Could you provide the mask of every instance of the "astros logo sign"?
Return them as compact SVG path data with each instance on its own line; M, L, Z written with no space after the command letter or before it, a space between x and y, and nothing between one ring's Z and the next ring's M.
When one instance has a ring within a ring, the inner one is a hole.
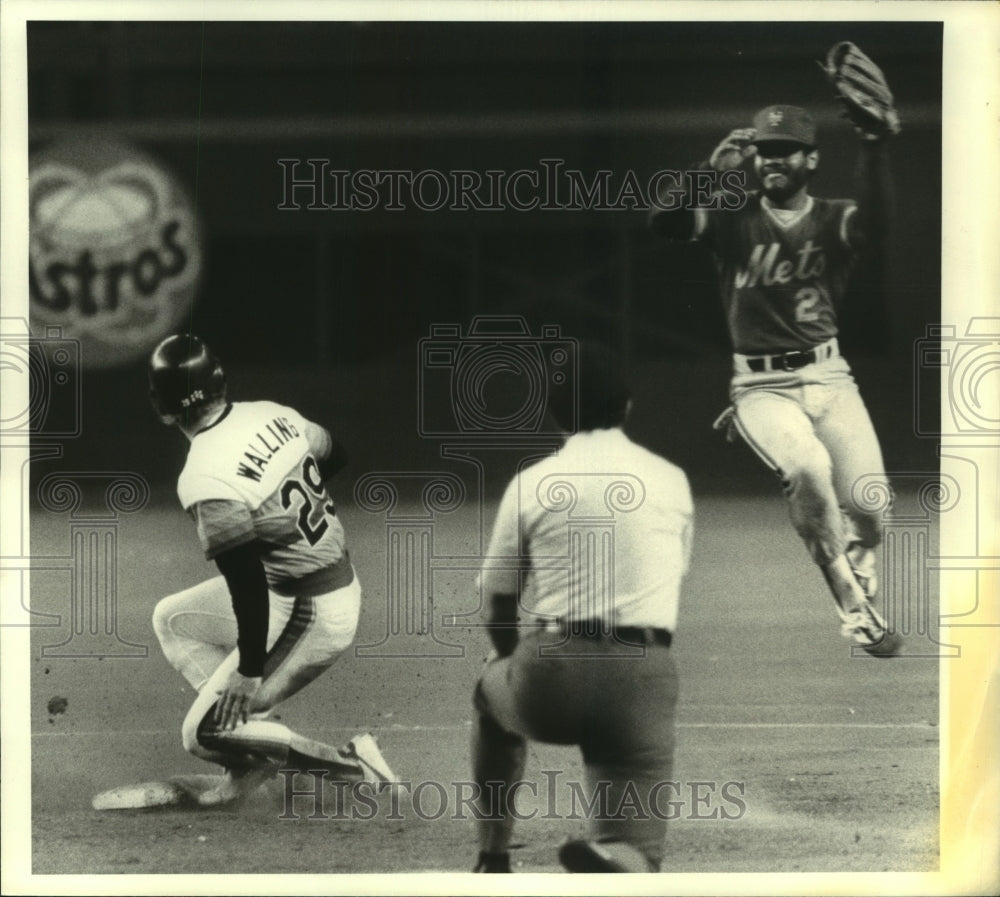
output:
M32 159L30 174L30 308L32 326L61 325L65 337L79 339L81 360L84 367L112 367L143 355L163 337L179 327L194 297L201 265L198 229L193 207L175 179L150 156L118 143L73 141L54 146Z

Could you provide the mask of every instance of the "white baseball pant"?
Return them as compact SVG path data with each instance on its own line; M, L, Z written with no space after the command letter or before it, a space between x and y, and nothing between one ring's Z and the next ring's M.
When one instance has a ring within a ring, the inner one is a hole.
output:
M736 413L734 422L741 435L766 464L780 476L794 526L817 565L824 566L843 553L851 542L859 542L868 550L881 543L883 517L891 495L876 434L847 362L839 356L789 372L780 371L752 373L738 365L729 390Z
M288 597L269 592L270 607L266 659L262 684L250 708L255 717L228 733L213 732L209 748L198 739L212 729L213 707L222 688L239 661L236 620L226 579L219 576L159 601L154 611L153 625L167 660L185 677L198 694L181 726L184 749L208 761L227 764L240 755L282 756L286 752L293 734L286 726L261 717L328 669L353 640L360 614L361 586L356 576L348 586L314 597Z

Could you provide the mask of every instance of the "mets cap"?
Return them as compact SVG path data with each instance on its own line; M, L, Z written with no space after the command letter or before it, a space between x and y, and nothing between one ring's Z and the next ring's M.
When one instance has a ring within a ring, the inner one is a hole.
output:
M753 143L787 141L803 144L811 148L816 147L816 125L810 113L801 107L786 105L770 105L755 114L753 124L756 134Z

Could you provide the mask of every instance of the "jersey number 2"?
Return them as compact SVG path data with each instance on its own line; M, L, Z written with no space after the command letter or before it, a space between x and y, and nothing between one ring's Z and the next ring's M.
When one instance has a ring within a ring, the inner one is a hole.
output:
M800 323L817 321L820 316L815 307L821 298L825 295L821 288L813 287L802 287L795 295L795 320Z
M299 496L301 500L298 511L297 527L310 546L315 546L328 529L329 525L326 515L335 515L336 509L333 502L329 501L319 474L317 463L311 455L307 455L302 465L301 477L305 484L297 479L288 479L283 483L280 494L282 507L286 510L291 509L295 496Z

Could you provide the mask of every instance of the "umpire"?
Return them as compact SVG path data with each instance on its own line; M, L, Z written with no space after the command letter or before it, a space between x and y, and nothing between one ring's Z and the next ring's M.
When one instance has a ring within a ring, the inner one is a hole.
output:
M581 747L588 799L596 796L589 840L569 841L560 850L560 863L571 872L658 872L664 851L666 816L656 802L672 772L677 675L670 647L677 620L680 585L689 562L694 510L687 478L681 469L631 441L622 430L633 402L620 368L611 354L595 345L581 346L578 383L549 396L549 410L568 436L560 452L520 471L502 497L480 582L495 653L487 662L473 694L478 717L472 735L472 768L478 786L479 872L508 872L515 786L524 773L527 739Z

